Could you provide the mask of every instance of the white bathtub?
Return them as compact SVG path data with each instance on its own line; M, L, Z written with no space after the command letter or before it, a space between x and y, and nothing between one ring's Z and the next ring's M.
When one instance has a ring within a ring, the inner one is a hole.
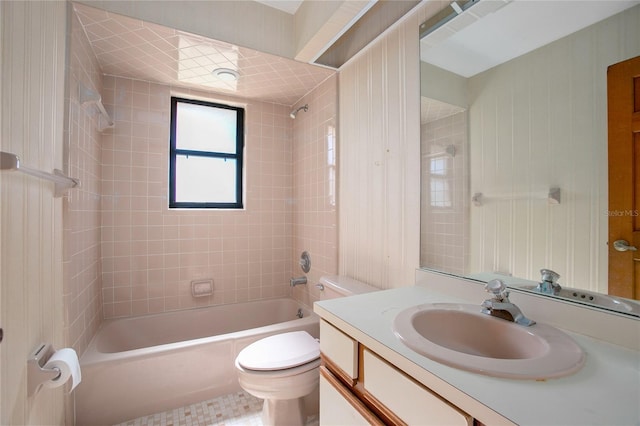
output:
M76 426L110 425L134 418L183 406L240 390L234 365L235 356L247 345L268 335L290 331L304 330L319 338L319 317L292 299L284 298L179 311L154 315L105 321L81 358L82 381L75 392L76 408ZM298 309L302 310L303 318L297 318Z

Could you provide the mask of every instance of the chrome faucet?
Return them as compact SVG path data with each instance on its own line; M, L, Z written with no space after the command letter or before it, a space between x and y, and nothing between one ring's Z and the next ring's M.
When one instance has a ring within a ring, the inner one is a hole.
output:
M541 282L537 284L536 290L541 293L557 295L560 293L561 287L556 281L560 278L560 275L553 271L548 269L540 269L541 277Z
M536 322L527 318L526 318L519 308L508 299L509 292L507 291L504 282L498 279L494 279L485 284L485 290L493 295L493 297L484 301L481 306L483 308L481 312L495 317L511 321L523 326L531 326Z
M303 277L291 278L290 281L290 286L293 287L297 286L298 285L307 284L307 280L306 276L301 276Z

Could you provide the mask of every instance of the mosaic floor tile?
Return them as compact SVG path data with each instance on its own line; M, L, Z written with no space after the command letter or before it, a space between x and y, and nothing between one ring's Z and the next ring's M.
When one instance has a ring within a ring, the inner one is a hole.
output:
M261 420L262 400L254 397L244 392L238 392L187 406L126 421L114 426L234 426L262 426Z
M141 417L124 422L113 426L262 426L261 415L263 401L243 391L242 391L172 410ZM307 426L318 426L317 416L307 418Z

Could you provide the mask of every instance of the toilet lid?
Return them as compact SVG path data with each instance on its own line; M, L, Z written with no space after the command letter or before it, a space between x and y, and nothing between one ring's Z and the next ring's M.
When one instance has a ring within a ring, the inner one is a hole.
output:
M319 342L308 333L304 331L296 331L270 336L257 341L244 348L239 354L236 361L244 368L255 370L280 370L295 367L312 361L316 359L320 356Z

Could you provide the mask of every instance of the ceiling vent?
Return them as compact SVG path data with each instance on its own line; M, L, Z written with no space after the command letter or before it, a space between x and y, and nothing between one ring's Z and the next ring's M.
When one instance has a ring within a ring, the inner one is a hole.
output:
M480 0L459 0L455 1L452 1L448 8L446 7L436 14L420 25L420 38L422 38L433 32L447 23L459 15L464 11L476 4Z
M420 34L421 44L423 48L437 45L450 36L460 31L485 16L496 11L512 1L513 0L496 0L492 1L482 0L458 0L451 2L450 5L423 23L419 28Z

